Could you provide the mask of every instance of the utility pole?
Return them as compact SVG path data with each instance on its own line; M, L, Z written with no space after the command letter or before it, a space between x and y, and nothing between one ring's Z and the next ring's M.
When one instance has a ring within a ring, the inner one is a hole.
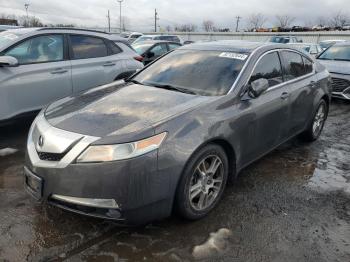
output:
M107 18L108 20L108 30L110 33L110 28L111 30L110 25L110 10L108 10Z
M236 19L236 32L238 32L239 27L239 23L242 18L243 17L237 16Z
M26 3L23 5L25 6L27 19L28 19L28 11L29 5L30 4Z
M29 4L27 3L25 3L24 6L26 10L26 22L28 28L29 26L29 19L28 12Z
M119 1L120 7L120 33L122 33L122 8L121 8L123 0L117 0L118 3Z
M159 19L157 11L157 9L155 9L155 20L154 29L156 33L157 31L157 22Z

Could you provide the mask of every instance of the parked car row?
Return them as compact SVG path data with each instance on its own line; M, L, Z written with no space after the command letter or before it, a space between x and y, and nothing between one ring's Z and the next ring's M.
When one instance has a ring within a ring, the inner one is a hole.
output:
M292 137L300 135L309 141L315 141L320 135L327 117L331 94L331 82L329 72L306 52L288 45L245 42L241 41L218 41L186 45L169 51L170 42L150 42L148 49L160 45L166 48L167 53L137 72L125 82L121 81L88 90L54 102L44 108L36 118L29 132L24 173L26 190L36 199L76 213L115 220L121 223L142 224L169 216L174 210L183 217L192 220L203 218L218 205L228 181L233 180L242 169Z

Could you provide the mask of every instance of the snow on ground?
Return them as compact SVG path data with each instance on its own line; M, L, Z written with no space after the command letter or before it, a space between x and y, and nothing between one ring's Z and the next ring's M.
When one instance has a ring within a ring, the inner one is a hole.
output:
M0 149L0 157L2 157L16 153L18 150L13 148L3 148L5 149Z

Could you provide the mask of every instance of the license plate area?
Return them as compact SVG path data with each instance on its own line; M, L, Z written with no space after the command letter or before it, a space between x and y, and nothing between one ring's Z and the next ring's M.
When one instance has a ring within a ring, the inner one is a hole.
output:
M37 176L27 168L25 166L24 171L24 177L25 187L28 192L37 200L39 200L42 198L43 188L43 179Z

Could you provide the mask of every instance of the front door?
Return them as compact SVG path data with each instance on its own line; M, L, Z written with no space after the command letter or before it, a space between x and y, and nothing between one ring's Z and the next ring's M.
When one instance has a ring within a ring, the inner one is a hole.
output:
M33 37L15 45L4 52L3 55L15 57L20 64L16 67L0 67L0 120L11 118L26 112L35 111L40 109L47 104L55 100L68 96L72 93L71 72L71 63L65 59L64 35L59 34L50 34Z
M245 162L240 165L245 165L258 158L278 145L286 138L288 130L289 114L289 88L283 83L282 70L281 64L278 52L272 52L263 55L257 63L248 83L249 84L254 81L263 78L267 79L269 83L269 89L258 97L243 101L241 101L241 108L244 108L241 122L244 123L244 127L241 127L242 137L241 145L242 151L242 160Z

